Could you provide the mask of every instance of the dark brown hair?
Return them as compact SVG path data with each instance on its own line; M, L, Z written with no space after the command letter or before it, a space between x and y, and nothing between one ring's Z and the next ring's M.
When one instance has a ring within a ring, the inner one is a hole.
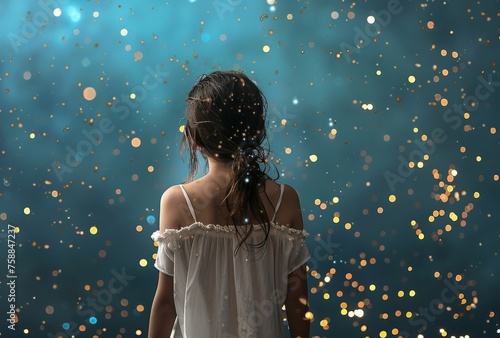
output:
M182 144L188 148L190 160L189 164L190 172L186 182L192 181L198 170L197 150L201 150L202 155L206 160L207 156L215 160L227 163L230 168L231 179L226 191L225 201L239 241L235 251L235 255L243 244L260 248L264 247L269 234L270 222L259 192L265 189L265 181L270 178L268 174L269 164L267 160L269 149L265 147L266 142L266 119L267 103L266 98L254 82L241 72L233 71L217 71L207 75L200 76L188 95L187 119ZM262 242L255 244L247 244L246 242L253 230L252 219L258 220L266 236Z

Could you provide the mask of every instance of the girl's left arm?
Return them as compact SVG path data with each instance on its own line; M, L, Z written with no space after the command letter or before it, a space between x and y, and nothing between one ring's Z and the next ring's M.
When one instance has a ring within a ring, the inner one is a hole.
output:
M152 305L151 313L150 317L148 338L169 338L176 318L176 313L173 295L173 277L161 272L160 271L158 284L155 296Z
M152 305L150 317L148 338L169 338L175 321L176 315L174 300L174 289L173 291L174 282L173 277L162 272L159 272L159 278L157 288ZM179 187L173 186L165 191L162 196L160 202L159 229L161 234L167 229L178 229L183 221L183 215L179 213L179 205L184 199L182 192Z

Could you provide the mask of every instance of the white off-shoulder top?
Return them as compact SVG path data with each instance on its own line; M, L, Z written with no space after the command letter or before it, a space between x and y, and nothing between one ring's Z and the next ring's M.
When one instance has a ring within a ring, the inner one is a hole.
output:
M288 275L306 262L310 257L305 241L307 232L276 224L274 220L283 196L283 187L270 224L270 230L265 249L246 249L243 245L235 256L234 251L238 243L234 226L206 224L197 221L190 199L181 184L182 190L194 219L195 223L180 229L168 229L161 233L157 231L152 234L152 239L159 245L155 265L158 270L174 278L174 297L177 316L170 338L198 338L283 337L285 327L283 305L285 301L288 287ZM260 243L265 235L260 225L253 225L254 229L248 243Z

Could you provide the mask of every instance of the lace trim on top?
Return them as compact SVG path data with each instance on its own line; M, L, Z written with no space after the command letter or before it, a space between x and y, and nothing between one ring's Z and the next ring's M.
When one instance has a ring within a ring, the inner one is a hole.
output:
M157 241L162 241L170 237L175 235L182 236L186 232L196 229L201 229L218 232L231 233L236 233L235 227L231 225L205 224L201 222L196 222L188 226L183 227L179 229L167 229L162 233L158 230L154 232L151 236L152 240ZM279 230L290 235L294 235L298 237L303 239L310 234L305 230L298 230L284 225L280 225L270 221L272 228ZM254 230L262 230L261 224L253 224Z

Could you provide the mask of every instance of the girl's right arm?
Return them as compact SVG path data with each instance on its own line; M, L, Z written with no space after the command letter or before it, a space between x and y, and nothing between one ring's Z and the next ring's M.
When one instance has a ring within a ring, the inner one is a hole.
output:
M304 265L289 274L288 292L285 303L288 322L289 323L290 333L292 338L308 338L310 333L310 321L306 318L306 314L309 310L308 301L308 290L305 265Z
M292 338L309 338L310 330L310 320L306 317L306 313L309 312L307 275L306 270L306 265L304 264L288 275L288 289L285 304L290 333ZM290 227L299 230L303 230L303 222L299 199L297 193L293 188L289 187L287 195L287 205L290 209L291 218Z

